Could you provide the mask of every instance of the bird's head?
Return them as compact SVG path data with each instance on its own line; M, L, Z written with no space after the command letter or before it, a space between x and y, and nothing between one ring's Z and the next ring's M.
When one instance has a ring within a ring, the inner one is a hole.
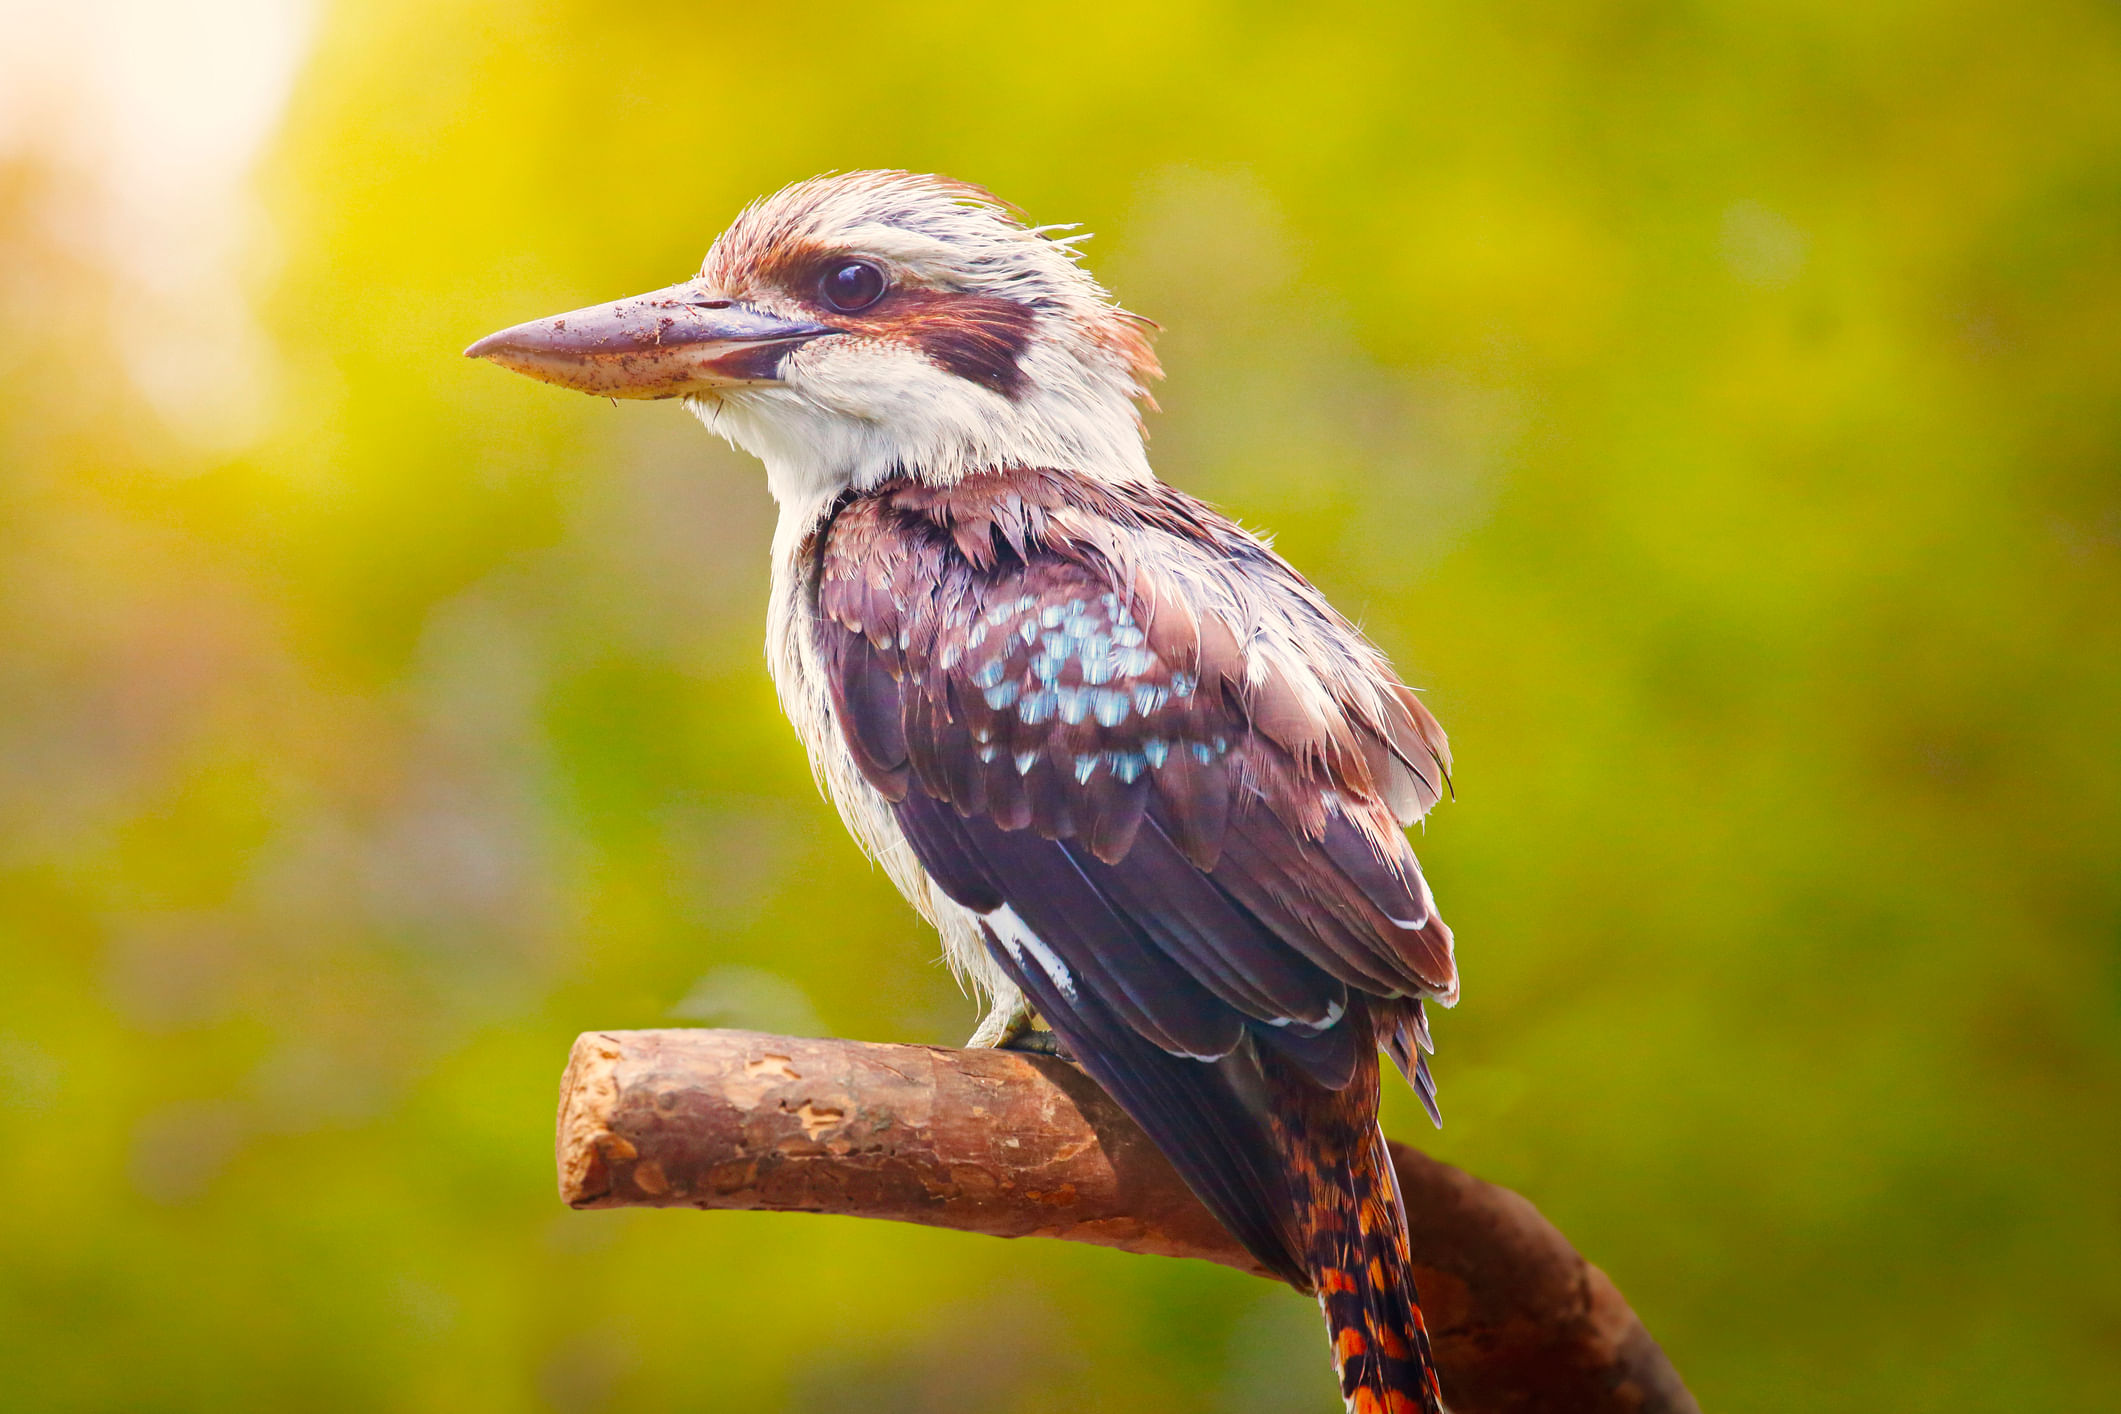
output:
M1148 477L1138 407L1158 371L1145 322L1117 308L1056 228L1027 226L1013 210L976 186L893 170L814 177L754 203L715 241L697 277L655 292L516 326L482 339L466 352L544 381L611 398L683 398L710 427L763 460L782 501L810 501L902 473L944 483L975 471L1007 467L1058 467L1119 479Z

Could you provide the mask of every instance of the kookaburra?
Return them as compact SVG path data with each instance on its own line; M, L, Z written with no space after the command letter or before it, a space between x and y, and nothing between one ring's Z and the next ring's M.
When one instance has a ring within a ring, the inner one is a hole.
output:
M1403 832L1446 788L1446 736L1377 649L1262 540L1151 472L1139 410L1158 370L1145 321L1115 306L1058 228L1029 226L981 188L932 176L869 170L802 181L752 205L714 242L697 277L652 293L519 325L479 341L467 353L557 385L614 398L683 399L708 427L761 459L779 508L766 650L782 703L847 826L939 933L950 962L992 1002L974 1044L1056 1043L1141 1124L1211 1210L1261 1263L1320 1300L1349 1409L1380 1414L1441 1409L1409 1265L1405 1218L1379 1125L1379 1050L1390 1055L1435 1113L1423 1003L1457 998L1452 942Z

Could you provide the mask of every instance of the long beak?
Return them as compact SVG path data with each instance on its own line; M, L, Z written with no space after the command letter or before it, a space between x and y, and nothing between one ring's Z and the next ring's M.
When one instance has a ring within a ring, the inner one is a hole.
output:
M630 298L525 323L489 335L465 349L466 357L486 359L537 380L601 396L640 399L677 398L709 389L774 382L782 356L805 341L842 331L804 320L785 318L716 297L698 283L690 282Z

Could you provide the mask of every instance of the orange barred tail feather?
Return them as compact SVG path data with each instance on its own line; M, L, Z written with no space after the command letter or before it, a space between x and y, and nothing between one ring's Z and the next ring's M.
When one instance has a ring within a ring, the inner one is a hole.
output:
M1373 1139L1349 1170L1350 1183L1336 1210L1318 1212L1309 1232L1306 1259L1328 1327L1333 1357L1348 1408L1356 1414L1441 1414L1441 1396L1412 1274L1403 1208L1381 1134L1373 1130Z
M1353 1414L1442 1414L1443 1405L1413 1278L1402 1195L1375 1114L1375 1071L1340 1093L1299 1085L1281 1089L1285 1098L1308 1091L1307 1102L1283 1108L1277 1118L1296 1181L1298 1253L1320 1304L1347 1408Z

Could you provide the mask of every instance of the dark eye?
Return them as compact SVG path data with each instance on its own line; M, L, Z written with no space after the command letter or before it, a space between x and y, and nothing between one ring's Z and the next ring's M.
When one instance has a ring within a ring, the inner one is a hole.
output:
M884 293L886 282L883 272L876 266L864 261L851 261L834 267L820 280L820 294L824 302L841 313L857 312L875 303Z

